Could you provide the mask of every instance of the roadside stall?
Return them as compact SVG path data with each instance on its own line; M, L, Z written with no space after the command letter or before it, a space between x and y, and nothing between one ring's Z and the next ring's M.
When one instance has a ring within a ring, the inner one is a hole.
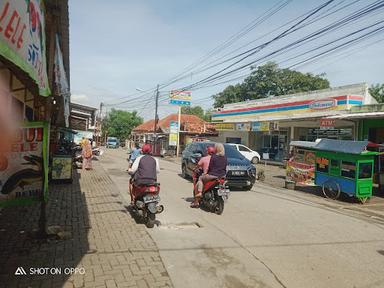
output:
M322 139L316 146L316 161L315 184L322 187L323 192L326 197L333 199L337 199L341 192L356 198L363 203L372 196L372 190L374 170L374 161L379 152L367 151L369 141L351 141Z
M364 204L372 195L372 191L374 176L375 159L381 153L368 150L369 145L369 141L358 141L340 140L322 139L316 142L296 141L292 141L293 151L293 155L287 165L286 186L299 184L320 186L325 197L333 199L337 199L342 192L351 197L354 197Z
M290 145L291 147L291 153L290 158L287 162L286 169L286 179L285 184L286 188L290 189L294 189L297 184L307 185L312 186L316 184L314 183L315 177L315 154L314 147L317 143L316 142L300 141L291 141Z

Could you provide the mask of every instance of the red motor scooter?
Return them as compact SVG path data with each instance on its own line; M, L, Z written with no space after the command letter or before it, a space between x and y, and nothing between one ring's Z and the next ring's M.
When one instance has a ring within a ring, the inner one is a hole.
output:
M223 214L224 207L224 203L228 200L230 192L229 187L227 186L225 178L219 178L214 180L206 182L204 185L202 196L200 199L199 205L205 207L210 211L219 215ZM198 168L193 171L192 177L193 179L194 192L196 187L198 180L202 172L201 168Z
M138 186L133 184L130 180L129 188L133 204L134 211L140 218L144 219L145 224L149 228L153 228L156 220L156 214L163 212L165 206L161 205L158 205L160 201L159 192L160 194L160 183L147 184Z

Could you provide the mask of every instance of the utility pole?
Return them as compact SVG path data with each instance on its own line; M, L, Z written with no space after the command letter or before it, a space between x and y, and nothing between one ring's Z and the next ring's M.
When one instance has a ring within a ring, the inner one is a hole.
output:
M157 135L158 116L158 109L159 91L159 84L157 84L155 99L155 112L154 135L153 153L155 154L156 153Z

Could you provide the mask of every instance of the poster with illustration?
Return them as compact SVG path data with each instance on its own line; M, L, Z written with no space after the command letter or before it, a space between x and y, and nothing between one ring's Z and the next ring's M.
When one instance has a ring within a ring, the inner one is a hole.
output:
M35 201L40 201L43 194L45 200L47 200L48 184L48 161L47 157L48 153L48 123L44 122L29 122L22 127L18 128L13 132L13 136L7 145L5 150L0 151L0 206L19 205L29 204Z
M72 157L70 156L64 156L54 155L52 159L52 180L68 180L72 179Z

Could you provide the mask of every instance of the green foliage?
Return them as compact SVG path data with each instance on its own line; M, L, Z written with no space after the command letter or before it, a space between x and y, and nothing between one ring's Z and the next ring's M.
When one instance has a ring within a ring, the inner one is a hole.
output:
M211 112L210 110L204 111L204 109L202 107L198 106L183 106L181 110L182 114L195 115L204 120L209 122L211 118Z
M136 111L131 112L120 110L112 109L103 120L102 124L102 128L103 134L109 136L113 137L117 137L121 142L126 140L130 134L133 128L143 123L143 118L139 117Z
M314 75L310 73L301 73L301 72L288 69L280 69L277 64L273 62L269 62L264 65L257 67L241 84L231 85L227 87L221 92L213 96L214 100L214 107L221 107L225 104L268 97L268 96L272 95L276 96L322 89L329 88L329 81L323 77L325 75Z
M374 84L376 85L372 85L369 89L369 93L375 98L378 103L384 103L384 84Z

